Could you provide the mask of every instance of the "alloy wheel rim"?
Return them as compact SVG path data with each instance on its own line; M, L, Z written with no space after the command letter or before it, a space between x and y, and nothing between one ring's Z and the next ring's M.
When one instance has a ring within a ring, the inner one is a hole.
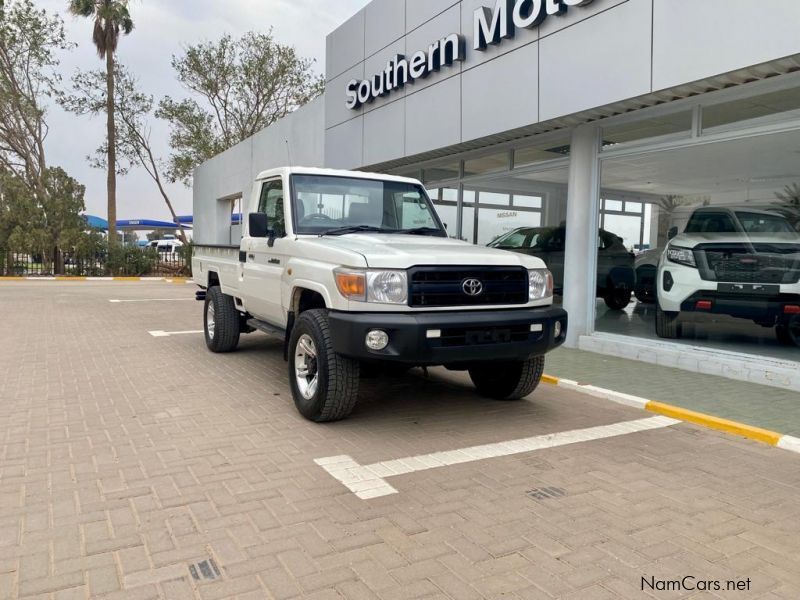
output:
M206 316L206 322L208 335L209 339L214 340L215 318L215 312L213 303L209 302L207 309Z
M298 339L295 350L295 372L296 382L298 390L303 397L308 400L314 397L316 393L318 385L318 376L317 351L313 340L308 334L304 334Z

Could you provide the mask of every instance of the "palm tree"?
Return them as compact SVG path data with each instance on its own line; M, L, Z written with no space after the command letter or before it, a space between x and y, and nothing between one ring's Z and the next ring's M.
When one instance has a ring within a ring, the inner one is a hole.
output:
M90 18L94 18L93 41L100 58L106 60L106 101L107 123L107 191L108 213L108 236L109 244L116 244L116 143L114 93L114 72L115 54L121 33L130 34L134 26L128 8L128 0L69 0L69 11L74 15Z
M800 184L795 183L785 187L783 191L775 194L780 203L773 203L774 211L781 213L796 229L800 226Z

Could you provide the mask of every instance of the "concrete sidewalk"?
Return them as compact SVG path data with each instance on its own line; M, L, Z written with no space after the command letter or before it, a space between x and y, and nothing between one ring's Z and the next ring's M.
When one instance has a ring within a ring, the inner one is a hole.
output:
M662 402L790 435L800 436L800 391L791 391L641 362L572 349L561 348L548 355L545 372L550 375Z

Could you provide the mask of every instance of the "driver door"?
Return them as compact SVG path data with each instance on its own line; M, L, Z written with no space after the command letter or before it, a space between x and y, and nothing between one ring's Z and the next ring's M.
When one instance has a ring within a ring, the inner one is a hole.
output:
M277 326L286 327L286 312L282 306L282 281L287 255L286 220L287 204L284 200L283 180L279 177L262 182L257 212L267 215L268 228L273 235L266 238L251 237L249 230L245 240L242 288L246 310L253 316Z

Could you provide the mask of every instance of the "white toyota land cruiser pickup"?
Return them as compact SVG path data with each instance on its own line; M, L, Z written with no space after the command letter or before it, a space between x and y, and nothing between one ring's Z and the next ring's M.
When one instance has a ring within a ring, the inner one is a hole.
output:
M300 414L318 423L347 417L356 403L360 370L387 364L398 369L437 365L468 371L479 393L498 399L520 399L533 391L542 376L545 353L563 343L567 326L567 312L552 305L552 276L540 259L450 239L419 180L369 173L302 168L280 168L261 173L255 183L240 247L196 244L192 261L194 282L203 289L196 295L204 301L205 344L215 353L235 350L241 334L258 330L283 337L292 394Z
M725 315L749 320L768 328L775 328L778 340L783 343L800 345L800 235L782 214L749 208L703 207L694 211L683 233L678 235L676 227L670 230L670 241L659 262L656 281L657 290L656 333L663 338L679 338L682 334L682 321L691 319L699 314Z

